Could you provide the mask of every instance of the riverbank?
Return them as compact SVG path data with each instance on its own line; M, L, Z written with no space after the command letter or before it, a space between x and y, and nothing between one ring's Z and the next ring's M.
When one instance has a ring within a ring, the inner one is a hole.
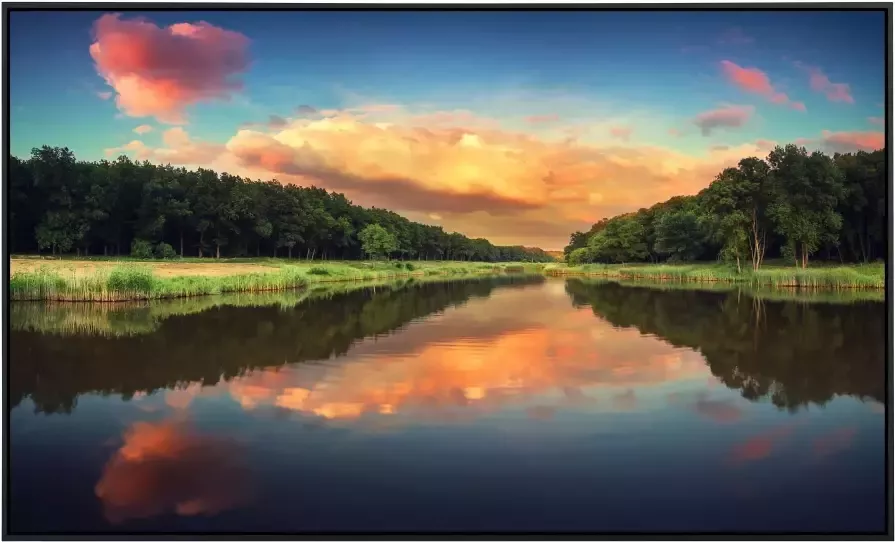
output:
M577 266L570 266L563 264L550 264L544 267L544 273L553 276L580 276L601 277L628 280L665 282L695 282L708 283L717 282L759 287L820 289L885 289L885 266L881 263L858 265L820 266L803 269L792 266L768 265L756 271L749 269L737 272L736 268L722 264L700 264L685 265L653 264L610 265L598 264L588 264Z
M9 294L12 301L86 301L109 302L180 298L230 293L252 293L290 290L321 283L370 281L412 277L497 275L511 273L540 273L544 264L403 261L381 262L357 261L337 261L313 262L267 259L160 261L128 261L103 259L57 259L11 258Z

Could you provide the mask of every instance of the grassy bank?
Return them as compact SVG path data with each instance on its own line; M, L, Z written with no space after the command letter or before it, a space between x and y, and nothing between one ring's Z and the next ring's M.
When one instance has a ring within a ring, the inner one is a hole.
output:
M458 279L447 275L358 282L335 282L315 284L299 289L253 293L234 293L210 296L201 296L150 301L128 301L116 303L21 302L10 305L10 325L12 330L69 335L93 335L111 337L134 336L153 332L169 317L197 314L217 307L277 307L282 310L289 310L313 300L328 299L349 294L360 289L386 290L394 292L444 282L454 282ZM468 277L464 280L477 281L481 280L512 281L526 278L521 276L482 275Z
M543 269L546 274L554 276L590 276L636 281L719 283L737 284L753 287L767 287L813 289L885 289L885 266L881 263L861 265L810 267L806 269L770 264L754 272L750 269L737 272L736 268L723 264L657 265L643 264L621 265L589 264L578 266L569 266L562 264L550 264Z
M284 291L321 283L370 281L409 277L440 276L468 276L513 273L538 272L544 265L490 264L473 262L300 262L267 259L257 262L243 260L230 264L206 260L202 263L186 262L104 262L100 260L13 260L9 289L10 299L16 301L128 301L179 298L240 292L247 293Z

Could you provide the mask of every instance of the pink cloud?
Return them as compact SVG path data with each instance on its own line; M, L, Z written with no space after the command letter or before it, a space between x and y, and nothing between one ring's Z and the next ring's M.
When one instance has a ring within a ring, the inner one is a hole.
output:
M884 125L884 118L880 117L868 117L868 121L872 124L880 125L880 126Z
M728 60L723 60L720 64L723 72L728 81L746 92L761 95L776 105L790 105L793 109L805 111L805 105L800 102L792 102L786 94L775 89L766 73L757 68L752 67L744 68Z
M97 92L97 95L100 99L105 100L109 100L113 95L113 93L109 91L100 91L102 92Z
M615 138L623 140L628 141L633 132L633 128L622 126L616 126L610 128L610 135Z
M755 142L756 147L762 150L767 151L771 150L777 146L777 142L775 141L763 139L760 139Z
M216 27L205 22L175 24L162 28L144 19L122 20L119 14L105 14L94 23L95 42L89 48L98 72L117 93L116 103L120 110L130 116L141 117L153 116L162 122L176 124L184 122L184 107L195 103L215 99L227 99L232 93L241 89L241 83L236 77L248 68L247 51L248 39L241 34Z
M699 127L704 136L709 136L714 129L721 128L736 128L745 125L751 117L754 111L753 106L730 106L704 112L697 115L693 121L695 125Z
M794 65L808 72L809 76L809 83L812 90L825 94L828 100L832 102L838 102L855 103L851 94L849 85L844 83L834 83L824 74L820 68L812 66L796 61Z
M529 116L524 119L531 124L538 124L545 123L554 122L558 120L558 116L554 114L547 115L539 115Z
M868 151L868 152L884 148L885 144L885 137L883 132L832 132L825 129L822 133L822 145L832 152L850 152L858 150Z
M151 131L152 131L152 127L149 125L144 124L136 127L133 131L138 134L142 135Z

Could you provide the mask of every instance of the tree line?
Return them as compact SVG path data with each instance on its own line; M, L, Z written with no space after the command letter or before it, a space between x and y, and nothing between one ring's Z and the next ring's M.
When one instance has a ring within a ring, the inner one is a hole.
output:
M8 175L10 250L17 253L131 255L139 257L231 257L244 256L303 257L307 259L360 259L376 255L404 259L484 261L555 261L542 249L519 246L496 246L483 238L471 239L459 233L447 233L442 227L417 223L388 210L355 205L343 195L320 188L285 185L274 180L263 182L201 168L196 170L132 161L124 155L113 161L80 162L68 148L42 146L34 149L26 160L10 155Z
M767 258L781 258L804 268L811 257L841 262L867 262L886 257L886 158L884 150L828 155L791 144L773 149L765 160L755 157L744 158L737 165L721 172L709 186L694 196L677 196L651 207L599 221L587 232L574 232L564 250L565 261L574 265L585 263L674 262L702 260L722 260L736 263L738 269L748 266L758 270Z

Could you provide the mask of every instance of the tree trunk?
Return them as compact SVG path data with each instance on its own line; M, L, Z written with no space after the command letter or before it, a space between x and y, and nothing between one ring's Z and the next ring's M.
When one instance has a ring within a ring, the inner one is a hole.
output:
M183 232L181 228L180 233L180 253L181 259L184 255L184 247Z
M737 253L736 257L738 273L741 273L741 267L739 254Z
M220 245L218 244L216 244L216 259L220 259Z
M802 269L808 268L807 267L808 257L807 246L804 242L802 245Z
M108 245L104 244L104 256L108 256Z
M292 258L291 253L292 255L292 246L289 246L288 249L287 257L290 259Z
M260 257L260 242L259 242L256 248L256 257Z

